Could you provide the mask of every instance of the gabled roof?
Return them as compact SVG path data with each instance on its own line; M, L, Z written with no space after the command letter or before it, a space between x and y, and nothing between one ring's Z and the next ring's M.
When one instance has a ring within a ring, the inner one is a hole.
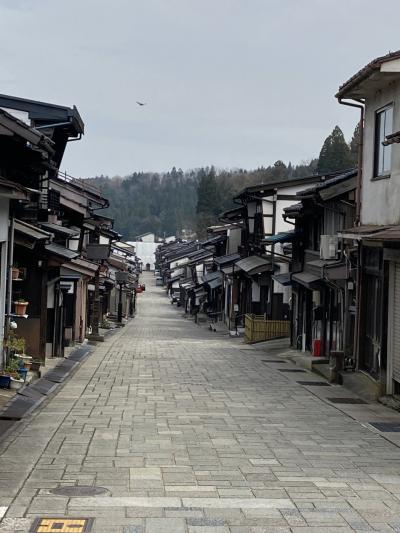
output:
M54 143L41 132L33 128L4 110L0 108L0 135L15 136L19 137L34 146L39 146L51 153L53 153L53 147Z
M354 178L357 176L358 171L355 167L339 174L336 173L331 175L327 175L325 181L305 190L300 191L295 195L302 198L311 197L318 193L322 191L333 187L344 182L350 182L350 187L355 189L356 185ZM338 190L338 194L340 194L342 190Z
M21 111L27 114L31 125L38 129L54 142L54 152L53 159L58 167L61 163L68 139L74 138L79 139L84 132L84 123L76 107L69 107L7 95L0 95L0 108L4 108L12 114L12 110Z
M393 78L398 79L400 75L399 71L395 72L385 71L384 64L395 60L400 59L400 50L398 50L379 57L373 60L361 69L344 83L340 86L335 98L364 98L364 91L361 85L366 79L373 77L380 77L379 75L383 73L388 82Z
M75 105L71 107L39 101L17 97L16 96L0 94L0 107L5 108L28 112L30 118L36 126L51 125L66 122L70 122L70 134L75 136L84 132L84 123Z
M272 179L267 182L244 188L234 199L243 199L247 196L255 196L260 197L266 196L273 193L276 189L290 187L309 183L313 183L325 180L325 175L315 174L315 175L303 177L297 177L286 179Z
M243 220L245 215L243 206L241 206L224 212L220 214L218 218L222 221L227 220L230 222L239 222Z

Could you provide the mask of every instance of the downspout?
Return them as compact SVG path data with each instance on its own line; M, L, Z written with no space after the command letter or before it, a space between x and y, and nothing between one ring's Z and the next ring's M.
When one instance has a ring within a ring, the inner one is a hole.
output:
M7 362L4 356L5 352L5 344L7 343L10 333L11 312L12 308L12 273L14 250L14 238L15 220L13 212L10 217L10 221L8 233L7 267L7 278L6 301L6 312L4 333L3 356L2 364L5 365Z
M361 109L360 110L360 132L359 139L358 162L357 184L356 193L356 218L355 222L357 226L360 225L361 199L362 180L363 170L363 140L364 128L365 106L365 100L354 100L360 103L346 102L339 98L338 99L340 104ZM358 371L359 363L360 339L360 332L361 328L360 319L360 313L361 305L360 298L362 291L362 277L360 244L358 244L358 249L356 295L356 316L354 332L354 345L353 350L356 368Z
M344 101L340 98L337 100L340 104L360 109L359 134L358 157L357 187L356 188L356 218L355 222L357 226L360 225L361 199L362 180L363 170L363 142L364 126L365 104L363 100L354 100L360 102L358 103Z

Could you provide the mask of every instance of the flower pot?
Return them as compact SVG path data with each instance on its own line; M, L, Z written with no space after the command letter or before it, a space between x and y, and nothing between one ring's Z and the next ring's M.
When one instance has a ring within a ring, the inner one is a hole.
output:
M28 304L28 302L14 302L15 312L16 315L25 315Z
M10 389L17 390L19 390L24 384L24 380L22 379L18 379L11 377L10 380Z
M39 361L32 361L31 366L31 371L35 372L39 372L41 364L41 362Z
M12 267L12 280L20 279L19 278L20 271L19 268L15 267Z
M5 389L9 389L10 387L11 378L10 376L0 375L0 388Z

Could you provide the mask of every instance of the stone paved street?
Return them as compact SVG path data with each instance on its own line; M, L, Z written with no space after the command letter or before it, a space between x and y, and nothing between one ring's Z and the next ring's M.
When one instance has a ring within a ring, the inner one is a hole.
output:
M328 403L327 396L347 396L341 387L306 387L296 383L300 380L318 380L309 373L280 372L281 367L294 368L291 364L275 363L278 355L210 331L183 318L181 310L171 306L162 288L155 287L153 276L146 276L146 293L140 295L137 317L96 349L62 388L0 445L0 515L4 514L0 531L28 532L34 517L94 517L93 533L222 533L400 531L400 449L363 422L378 420L399 420L398 415L380 406L357 405L347 409ZM61 486L102 486L106 491L96 496L56 495L50 491Z

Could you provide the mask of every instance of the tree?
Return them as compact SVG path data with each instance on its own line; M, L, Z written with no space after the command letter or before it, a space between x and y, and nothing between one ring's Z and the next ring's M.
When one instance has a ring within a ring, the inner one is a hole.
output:
M217 220L217 216L221 210L220 209L220 195L214 166L210 168L200 169L198 176L197 198L196 215L196 228L198 236L203 236L207 226L212 224Z
M351 139L349 147L350 147L350 151L351 159L353 166L357 166L358 164L358 156L360 140L360 123L358 122L355 128L352 139Z
M319 155L318 170L321 173L330 173L344 170L352 167L352 160L349 146L346 142L342 131L339 126L336 126L330 135L325 140Z

